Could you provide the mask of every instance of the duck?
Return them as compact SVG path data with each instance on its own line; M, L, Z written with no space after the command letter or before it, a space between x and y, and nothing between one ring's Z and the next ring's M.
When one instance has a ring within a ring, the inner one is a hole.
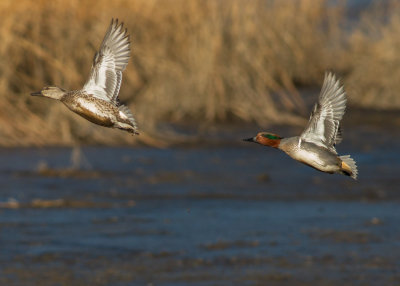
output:
M347 99L346 92L340 82L332 72L326 72L321 91L317 102L314 106L307 125L300 136L285 138L270 132L259 132L256 136L242 140L280 149L292 158L317 170L327 173L332 174L336 173L348 176L356 180L358 175L358 171L356 163L350 155L339 156L335 148L342 140L342 133L340 127L340 122L345 112Z
M120 129L126 131L135 135L139 134L136 122L132 113L126 105L121 104L118 97L122 79L122 74L128 63L130 56L130 37L123 25L118 23L118 19L112 19L110 24L98 51L95 53L89 77L82 89L78 90L68 91L56 86L43 87L42 91L31 93L32 96L40 96L61 101L64 104L72 111L93 123L106 127Z

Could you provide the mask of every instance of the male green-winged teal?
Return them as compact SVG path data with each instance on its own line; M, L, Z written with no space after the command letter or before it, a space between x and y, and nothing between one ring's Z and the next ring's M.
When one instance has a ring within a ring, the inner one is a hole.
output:
M89 79L81 90L67 91L58 87L45 87L39 92L32 93L31 96L41 96L59 100L65 104L69 109L96 124L108 127L121 129L134 134L138 134L135 119L127 106L120 104L118 97L120 87L122 79L122 73L127 66L130 55L130 43L129 36L126 29L123 29L123 22L119 25L117 20L112 19L111 23L107 31L99 50L95 55L93 62Z
M272 133L264 132L258 133L255 137L244 140L280 149L294 159L323 172L330 173L337 173L349 176L356 180L358 172L355 161L349 155L339 156L338 155L334 146L341 142L342 138L339 125L345 110L347 100L345 91L338 81L332 73L327 73L317 102L314 107L307 126L300 136L284 138Z

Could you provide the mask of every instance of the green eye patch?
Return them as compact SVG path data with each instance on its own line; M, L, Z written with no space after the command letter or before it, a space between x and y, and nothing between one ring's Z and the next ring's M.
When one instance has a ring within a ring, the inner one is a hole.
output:
M279 139L281 139L281 137L275 135L269 134L262 134L263 137L274 140Z

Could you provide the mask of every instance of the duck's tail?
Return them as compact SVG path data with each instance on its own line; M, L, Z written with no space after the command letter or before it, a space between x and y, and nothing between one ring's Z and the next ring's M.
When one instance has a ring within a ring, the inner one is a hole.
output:
M119 111L122 112L129 121L131 126L131 128L127 129L126 130L131 133L139 135L138 130L136 122L133 116L133 115L128 107L124 105L119 105L121 106L118 106Z
M356 162L349 156L351 155L343 155L345 156L340 156L341 161L342 160L341 164L341 168L342 174L349 176L350 176L354 179L357 179L358 172Z

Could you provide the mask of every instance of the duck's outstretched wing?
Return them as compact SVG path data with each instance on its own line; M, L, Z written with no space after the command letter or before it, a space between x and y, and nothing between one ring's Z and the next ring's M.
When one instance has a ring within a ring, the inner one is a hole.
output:
M339 125L336 135L335 141L334 142L334 146L335 146L340 143L341 143L341 142L343 139L343 135L340 125Z
M97 98L112 102L118 105L118 95L122 79L122 74L128 63L130 55L130 43L129 36L126 29L123 29L123 23L119 24L117 20L112 19L111 23L108 29L98 52L96 52L93 62L89 79L84 85L83 90Z
M341 137L339 129L339 124L345 111L347 98L344 90L340 83L332 73L326 73L322 89L317 102L314 107L307 126L301 135L300 134L301 139L329 149L335 152L334 144L341 142Z

